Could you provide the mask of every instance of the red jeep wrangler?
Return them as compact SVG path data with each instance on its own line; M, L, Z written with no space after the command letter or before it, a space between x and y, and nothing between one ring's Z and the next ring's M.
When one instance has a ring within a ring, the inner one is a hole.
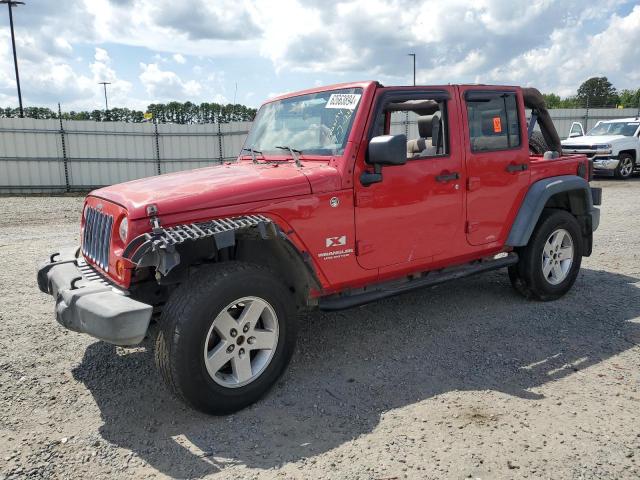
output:
M512 285L529 299L553 300L568 292L577 277L582 257L592 253L592 234L599 222L600 190L588 186L593 167L584 155L562 156L560 142L538 90L513 87L468 85L385 87L376 82L360 82L313 89L276 98L261 106L238 162L143 179L96 190L86 198L81 223L81 248L53 254L38 272L39 289L54 296L57 321L68 328L120 346L141 343L153 318L160 323L155 348L156 364L171 390L195 408L216 414L235 411L258 400L281 375L295 348L297 311L312 307L328 310L348 308L416 288L507 266Z

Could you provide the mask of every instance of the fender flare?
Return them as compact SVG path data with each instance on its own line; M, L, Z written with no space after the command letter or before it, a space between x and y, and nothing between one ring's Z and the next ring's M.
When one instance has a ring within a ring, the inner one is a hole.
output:
M590 186L584 178L574 175L565 175L552 177L540 180L531 185L520 207L512 226L506 242L506 246L518 247L527 245L530 238L544 208L550 198L559 193L573 191L583 191L583 211L577 213L583 215L590 215L592 219L592 230L596 230L599 216L595 214Z
M292 240L276 221L262 214L249 214L241 216L220 218L189 224L182 224L170 227L161 227L158 217L153 217L151 223L153 227L151 232L144 233L130 241L124 250L123 257L128 260L138 268L143 267L152 267L163 276L167 276L173 269L181 263L180 252L175 248L186 242L193 242L212 237L216 250L236 246L237 237L253 229L262 240L275 239L282 243L284 249L287 253L302 269L312 288L321 289L321 283L310 256L307 251L300 251Z
M258 214L214 219L203 222L193 223L188 225L182 224L167 228L161 227L158 217L153 217L151 223L153 227L151 232L144 233L130 241L123 251L123 257L138 267L154 266L158 272L165 276L180 263L180 255L175 247L187 241L195 241L212 237L218 249L234 246L237 232L251 228L257 228L262 238L268 238L267 227L273 227L273 223L269 218Z

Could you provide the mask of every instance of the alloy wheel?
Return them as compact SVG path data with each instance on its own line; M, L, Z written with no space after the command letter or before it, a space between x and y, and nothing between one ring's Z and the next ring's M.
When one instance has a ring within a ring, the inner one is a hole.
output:
M278 319L274 309L267 301L258 297L245 297L236 300L229 304L215 317L207 334L204 346L204 360L208 373L215 382L224 387L233 388L245 386L258 378L270 363L278 343L279 329Z
M633 159L627 156L620 159L620 164L619 171L621 176L627 178L625 177L629 177L632 174L633 170Z
M568 231L564 229L558 229L552 232L545 243L542 254L542 273L547 282L553 285L558 285L566 279L573 263L574 251L573 241Z

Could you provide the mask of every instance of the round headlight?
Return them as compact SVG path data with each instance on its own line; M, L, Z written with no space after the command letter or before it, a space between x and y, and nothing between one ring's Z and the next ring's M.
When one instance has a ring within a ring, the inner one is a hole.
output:
M125 243L127 238L128 232L128 221L126 217L125 216L120 223L119 230L119 235L122 242Z

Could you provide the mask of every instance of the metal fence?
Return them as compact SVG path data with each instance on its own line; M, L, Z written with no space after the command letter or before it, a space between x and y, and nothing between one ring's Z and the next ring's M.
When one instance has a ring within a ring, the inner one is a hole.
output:
M185 125L161 124L133 124L110 122L44 120L6 118L0 120L0 193L40 193L85 191L97 187L148 176L201 167L236 159L250 126L249 121L224 124Z
M45 193L81 191L143 177L217 164L236 159L251 124L247 122L196 125L148 124L134 124L111 122L43 120L0 118L0 194L21 193ZM638 109L563 109L549 111L561 138L566 138L573 121L580 121L587 130L600 120L637 116ZM399 133L407 133L409 138L418 138L418 129L415 121L394 122L394 129L399 129Z
M618 108L596 109L555 109L549 111L555 126L561 138L567 138L572 122L580 122L586 130L590 129L599 121L619 118L634 117L640 115L640 110L636 108L616 109Z

